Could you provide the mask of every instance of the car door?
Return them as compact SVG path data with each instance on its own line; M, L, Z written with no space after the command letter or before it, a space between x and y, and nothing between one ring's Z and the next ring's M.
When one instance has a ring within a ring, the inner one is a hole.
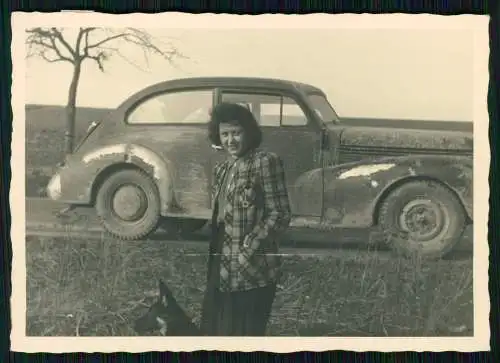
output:
M313 169L320 167L321 155L321 133L307 117L296 96L289 94L264 90L234 89L222 89L220 91L220 101L240 103L248 107L254 114L262 129L263 135L262 149L273 152L280 156L284 162L287 185L289 193L293 216L312 216L317 217L321 216L321 211L322 188L311 188L315 191L303 196L297 185L298 178Z

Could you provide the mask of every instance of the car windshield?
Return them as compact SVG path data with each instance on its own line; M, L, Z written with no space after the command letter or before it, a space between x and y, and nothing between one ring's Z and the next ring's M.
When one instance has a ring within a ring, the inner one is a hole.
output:
M339 124L340 120L338 116L324 95L318 94L308 94L308 99L312 105L314 109L318 115L324 122L329 123Z

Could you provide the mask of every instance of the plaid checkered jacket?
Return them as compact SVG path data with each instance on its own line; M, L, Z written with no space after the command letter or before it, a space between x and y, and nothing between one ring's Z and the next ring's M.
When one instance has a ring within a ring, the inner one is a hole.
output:
M216 166L213 171L213 186L212 190L213 212L213 222L217 219L219 208L223 208L222 213L225 228L220 267L220 276L219 290L224 291L241 291L264 286L277 281L281 260L277 254L281 235L290 223L291 213L286 184L283 162L277 155L267 152L256 150L235 161L227 160ZM218 204L221 188L228 176L225 203ZM243 243L246 236L248 240Z

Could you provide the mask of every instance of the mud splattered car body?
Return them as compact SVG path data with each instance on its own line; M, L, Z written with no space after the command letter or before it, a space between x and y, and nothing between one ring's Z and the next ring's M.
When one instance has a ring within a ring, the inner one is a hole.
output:
M210 196L212 168L226 156L210 145L206 134L210 108L222 101L238 102L250 108L262 126L264 138L262 148L277 153L284 159L293 215L292 226L323 229L342 227L362 228L380 224L383 217L386 225L392 208L386 204L395 200L394 193L407 185L421 184L412 193L417 195L409 201L425 199L425 190L445 190L463 213L456 218L462 224L472 223L472 164L473 138L471 133L463 132L356 126L345 125L339 119L323 91L311 85L274 79L225 77L221 78L192 78L168 81L151 86L133 95L100 122L92 125L75 153L69 156L48 185L48 195L53 199L74 205L95 206L109 232L122 239L141 238L154 231L161 221L199 221L198 226L210 218L212 202ZM446 246L428 254L442 254L454 244L445 242ZM106 182L117 173L124 174L112 182ZM384 225L387 233L393 235L396 231ZM407 222L405 238L412 233ZM449 233L438 237L444 240L450 238ZM436 213L439 206L426 207ZM104 185L110 190L99 194ZM456 226L453 236L460 234ZM98 202L103 195L106 201ZM425 246L417 241L416 246Z

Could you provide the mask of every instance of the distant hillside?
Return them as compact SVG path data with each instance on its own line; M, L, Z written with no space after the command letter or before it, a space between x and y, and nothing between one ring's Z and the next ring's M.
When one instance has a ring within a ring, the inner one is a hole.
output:
M388 127L400 127L418 129L422 128L440 130L449 130L472 131L473 127L472 122L433 121L405 120L379 119L363 118L341 118L346 125L361 126ZM36 105L30 104L26 106L26 126L30 131L54 129L64 128L65 123L64 118L64 107L53 105ZM101 119L107 113L112 109L102 108L78 107L76 115L76 130L77 138L88 126L92 121Z
M63 106L43 105L26 105L26 128L32 131L39 130L57 129L65 127L65 110ZM85 131L90 123L101 118L111 109L99 108L78 107L76 114L76 134L79 135Z

